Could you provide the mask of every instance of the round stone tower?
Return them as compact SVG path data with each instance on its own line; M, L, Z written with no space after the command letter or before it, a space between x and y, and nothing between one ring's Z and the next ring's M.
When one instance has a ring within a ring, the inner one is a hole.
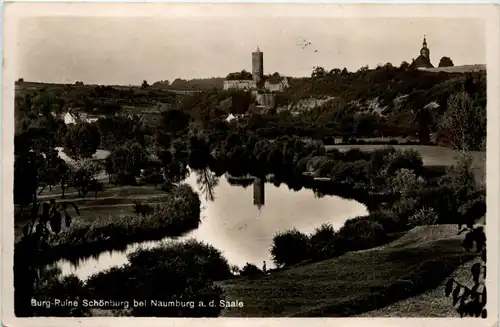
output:
M256 51L252 53L252 73L254 81L258 84L262 79L264 74L263 67L263 54L258 47L257 47Z

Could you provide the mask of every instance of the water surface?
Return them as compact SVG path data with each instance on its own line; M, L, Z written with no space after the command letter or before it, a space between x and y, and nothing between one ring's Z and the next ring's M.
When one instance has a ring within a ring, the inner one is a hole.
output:
M202 204L202 222L199 228L178 239L194 238L209 244L220 250L230 263L241 267L249 262L261 267L264 260L268 268L274 267L270 254L270 250L273 236L279 231L295 228L304 233L310 233L323 223L329 222L337 229L341 227L347 219L369 213L365 206L355 201L333 196L316 197L312 190L304 189L292 191L284 183L277 187L271 183L265 183L261 180L249 181L250 185L246 187L231 185L226 177L217 178L208 171L201 173L192 172L186 181L190 185L199 193ZM158 245L158 241L130 244L125 251L104 252L96 258L84 259L76 266L64 260L58 263L64 275L72 273L83 279L97 272L127 263L126 255L140 247L150 248Z

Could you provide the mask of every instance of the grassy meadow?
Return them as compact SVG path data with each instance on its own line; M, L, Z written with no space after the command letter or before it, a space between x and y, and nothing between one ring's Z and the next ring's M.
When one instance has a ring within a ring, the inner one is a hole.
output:
M68 188L65 193L65 198L63 200L60 187L53 187L51 191L47 188L41 193L39 199L43 201L49 201L54 198L57 202L73 202L78 206L81 215L77 216L72 208L67 211L76 219L85 223L91 223L99 217L112 217L117 220L125 216L136 215L133 206L135 201L152 204L160 203L168 197L168 194L149 185L133 186L115 186L106 182L104 185L104 191L99 193L96 199L93 194L89 194L85 197L79 197L77 191L73 188ZM15 234L16 240L22 233L22 229L26 221L18 220L15 223Z
M337 258L300 266L279 272L273 272L262 278L241 278L220 283L229 299L243 301L244 308L230 308L222 314L229 317L304 316L353 316L385 307L419 294L436 288L459 267L474 258L475 254L467 252L461 248L461 237L457 235L457 227L453 225L439 225L435 226L420 226L410 231L399 239L387 245L373 249L348 253ZM433 295L453 310L449 298L445 298L443 293ZM427 316L427 312L416 307L414 315ZM405 316L412 315L411 308L403 311Z

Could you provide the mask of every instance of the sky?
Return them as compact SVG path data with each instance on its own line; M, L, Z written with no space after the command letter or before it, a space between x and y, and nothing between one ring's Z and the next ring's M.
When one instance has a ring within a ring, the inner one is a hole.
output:
M485 21L468 18L365 18L319 17L278 17L262 16L248 17L201 17L191 18L169 17L72 17L52 16L22 18L18 27L17 77L29 81L73 83L78 80L88 84L140 85L143 80L150 82L180 78L225 77L228 73L243 70L251 71L251 53L258 46L264 54L264 74L277 72L289 76L309 76L314 66L321 66L329 69L346 67L350 71L355 71L365 64L372 68L388 62L397 65L417 57L425 34L430 51L431 61L436 67L441 57L448 56L458 65L486 63L485 32ZM305 49L297 45L303 38L312 43Z

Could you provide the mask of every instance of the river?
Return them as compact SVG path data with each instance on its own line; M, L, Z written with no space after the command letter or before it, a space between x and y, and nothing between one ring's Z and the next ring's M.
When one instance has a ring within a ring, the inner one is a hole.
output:
M261 180L249 181L247 187L230 184L226 175L216 179L207 171L203 173L192 172L185 182L190 185L200 194L202 222L198 229L179 239L193 238L210 244L221 251L231 265L242 266L249 262L261 267L265 260L268 268L274 267L270 253L273 236L279 231L295 228L304 233L310 233L323 223L331 223L335 229L340 228L348 218L369 214L367 209L362 203L333 196L316 197L312 190L304 189L292 191L284 183L278 187L271 183L265 183ZM94 273L127 263L126 255L140 247L150 248L158 245L158 241L129 245L125 251L104 252L96 257L82 260L76 265L64 260L57 262L62 271L62 275L74 274L81 279L85 279Z

